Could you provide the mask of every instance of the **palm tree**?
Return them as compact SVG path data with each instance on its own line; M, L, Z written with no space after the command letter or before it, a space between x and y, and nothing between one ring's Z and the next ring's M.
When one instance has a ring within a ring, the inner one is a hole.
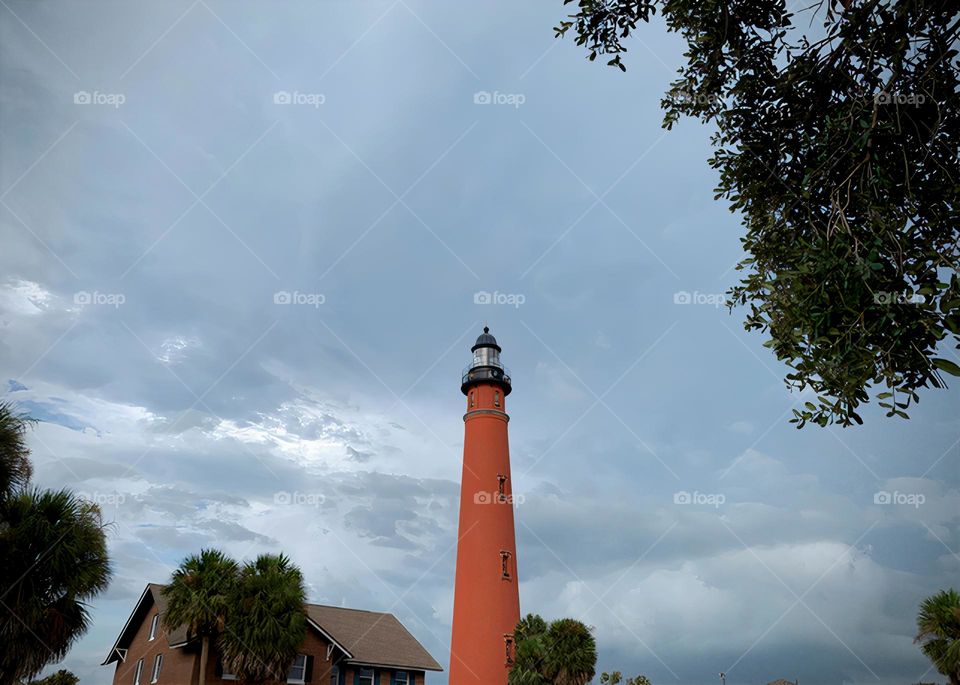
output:
M237 584L238 564L219 550L205 549L198 554L187 557L173 574L171 581L163 590L168 609L162 618L165 629L171 631L184 626L191 637L199 637L201 641L201 652L199 685L205 685L206 674L211 642L224 631L229 604L229 599Z
M230 608L225 631L221 634L219 643L224 662L239 679L246 682L285 681L287 672L294 660L306 630L305 593L302 573L287 556L261 555L255 561L246 563L242 569L230 599Z
M26 680L37 674L50 662L64 658L71 645L89 628L89 615L86 602L106 588L111 576L100 509L67 490L53 491L30 488L31 466L25 432L33 421L16 411L10 403L0 403L0 646L0 685Z
M570 618L564 618L552 622L546 634L547 650L545 662L547 678L555 685L585 685L591 681L594 676L597 657L596 642L589 628L581 622Z
M548 628L546 621L537 614L529 614L519 621L514 631L514 659L512 668L508 675L508 685L547 685L548 681L542 673L544 660L547 649L545 639Z
M111 573L100 510L96 505L77 497L68 490L23 489L6 496L0 502L0 622L0 685L34 677L50 662L62 659L75 641L87 631L90 622L87 601L107 588Z
M917 619L918 633L914 641L923 643L921 649L942 675L946 676L952 685L960 685L960 594L951 588L940 592L927 598L922 602Z
M0 499L26 487L32 474L32 469L29 459L29 450L25 439L26 431L32 420L16 412L12 404L5 402L0 402Z
M519 622L515 630L515 655L514 664L508 676L509 685L586 685L594 676L597 656L595 640L588 627L579 621L567 618L554 621L548 625L539 615L529 614Z

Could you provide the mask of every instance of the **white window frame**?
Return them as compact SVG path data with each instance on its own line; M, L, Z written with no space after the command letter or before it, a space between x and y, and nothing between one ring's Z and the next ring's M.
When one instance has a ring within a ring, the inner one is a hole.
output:
M144 659L140 658L136 663L134 677L133 681L133 685L140 685Z
M399 670L401 671L395 671L394 676L395 681L396 685L410 685L410 680L408 671ZM403 679L401 682L400 678L402 674Z
M160 615L158 613L153 616L151 623L149 634L149 641L155 640L159 621Z
M154 659L150 683L152 684L158 682L159 676L162 668L163 654L157 654Z
M375 685L375 673L374 669L370 668L361 668L358 672L358 681L359 685ZM369 680L364 680L365 678L369 678Z
M290 684L303 685L305 682L308 656L304 654L297 654L291 667L288 670L286 682ZM297 667L297 662L302 658L303 662L301 668L301 674L299 679L290 676L290 671Z

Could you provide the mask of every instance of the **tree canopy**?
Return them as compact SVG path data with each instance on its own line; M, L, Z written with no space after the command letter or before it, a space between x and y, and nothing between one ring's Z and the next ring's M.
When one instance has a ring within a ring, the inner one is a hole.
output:
M794 390L812 389L817 398L793 410L796 426L862 423L858 407L876 398L889 416L908 417L906 410L919 399L918 389L946 387L942 373L960 375L951 347L960 348L960 282L957 268L960 255L960 103L957 40L960 29L960 4L919 0L820 0L795 13L781 0L576 0L576 11L554 29L559 37L572 31L593 60L603 54L610 65L625 70L624 56L633 33L659 11L669 29L687 41L686 61L661 101L666 129L685 116L712 124L714 153L708 163L720 174L716 194L743 218L745 259L737 266L743 277L730 291L730 305L747 307L745 328L766 333L766 345L791 368L784 381Z
M204 549L199 554L187 557L173 575L164 592L168 607L163 619L168 631L185 625L189 634L201 639L200 685L206 681L207 663L213 643L218 646L224 668L244 683L283 682L306 632L305 591L302 572L284 555L261 555L255 560L241 565L220 550Z
M49 663L62 659L74 643L88 630L90 623L88 601L106 589L111 573L101 513L98 507L67 490L43 490L31 486L30 450L26 442L26 430L32 421L9 404L0 402L0 561L0 685L10 685L35 676Z
M60 669L54 673L38 680L30 681L30 685L77 685L79 678L71 671L64 669Z
M514 662L508 677L509 685L586 685L594 676L597 657L596 643L590 629L581 622L570 618L559 619L548 623L537 614L529 614L520 620L514 632L515 646Z
M951 685L960 685L960 593L950 588L927 598L921 604L917 619L918 633L915 640L921 643L922 650L941 674L947 677Z

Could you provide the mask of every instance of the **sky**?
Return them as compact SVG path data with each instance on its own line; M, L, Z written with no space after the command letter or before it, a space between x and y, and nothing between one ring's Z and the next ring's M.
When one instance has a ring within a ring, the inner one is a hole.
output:
M594 628L601 669L647 674L656 685L718 682L723 670L730 685L799 679L803 684L942 682L913 642L918 602L957 581L960 564L960 397L956 388L925 392L909 421L886 419L874 405L860 428L793 428L790 409L808 398L784 387L785 368L722 302L742 256L740 219L714 197L708 128L690 120L664 132L658 104L684 57L681 41L656 21L630 40L626 73L589 61L571 39L555 40L552 29L566 14L561 2L434 2L1 0L0 16L0 374L4 395L41 421L29 435L38 486L80 491L103 507L114 574L109 589L92 602L93 625L62 663L89 685L111 683L112 668L100 666L146 582L165 582L183 557L213 545L241 559L283 551L303 569L311 602L393 612L444 666L448 665L464 403L458 379L483 324L496 335L515 384L509 405L522 613L579 618Z

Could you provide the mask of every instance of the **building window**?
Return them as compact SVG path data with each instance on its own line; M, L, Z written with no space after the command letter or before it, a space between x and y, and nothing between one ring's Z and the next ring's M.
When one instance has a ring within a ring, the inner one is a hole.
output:
M504 579L508 579L511 577L510 572L509 563L511 555L509 551L500 551L502 571L502 576Z
M470 392L469 397L469 407L472 408L474 407L474 392Z
M159 619L159 613L153 616L150 627L149 636L149 641L155 640L157 631Z
M228 670L228 665L221 663L221 676L220 676L222 680L231 680L229 681L237 680L237 675Z
M407 671L395 671L395 685L409 685L409 680Z
M295 658L293 663L290 668L287 675L287 683L305 683L307 657L306 655L298 654Z
M513 649L514 639L512 634L504 634L505 650L505 659L507 665L512 665L514 662L514 658Z
M157 683L158 681L162 665L163 655L158 653L155 657L151 677L151 683Z
M359 676L358 681L359 685L374 685L374 673L373 669L365 668L361 668L359 671Z
M498 480L498 498L501 503L506 501L505 487L505 483L507 479L506 475L498 474L497 478Z
M133 681L133 685L140 685L143 666L144 661L142 657L136 663Z
M494 395L494 406L496 407L500 407L500 392L495 390Z
M333 666L331 671L330 680L330 685L339 685L339 666Z

